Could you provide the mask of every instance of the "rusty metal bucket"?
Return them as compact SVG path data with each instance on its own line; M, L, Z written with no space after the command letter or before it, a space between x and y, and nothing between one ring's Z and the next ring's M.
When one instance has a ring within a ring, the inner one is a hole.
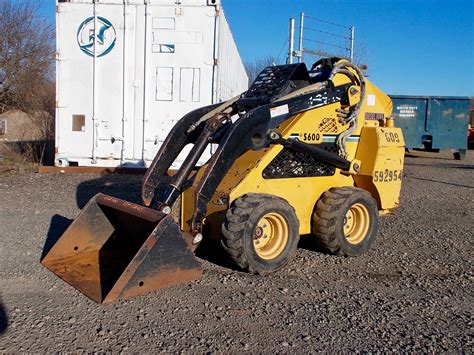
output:
M73 222L41 261L43 265L55 274L93 300L99 303L107 303L196 279L202 275L200 263L194 256L191 244L170 215L139 205L102 194L96 194L88 203Z

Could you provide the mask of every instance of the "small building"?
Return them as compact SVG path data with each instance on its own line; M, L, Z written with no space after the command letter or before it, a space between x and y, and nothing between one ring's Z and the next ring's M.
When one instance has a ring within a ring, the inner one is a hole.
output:
M21 111L15 110L6 111L0 115L0 142L5 143L18 142L43 140L44 138L35 121L35 118Z
M36 115L27 113L17 110L8 110L0 114L0 158L18 155L19 154L26 158L38 163L48 164L52 164L54 160L53 152L54 148L53 141L47 138L45 132L40 128L51 123L52 117L45 113Z

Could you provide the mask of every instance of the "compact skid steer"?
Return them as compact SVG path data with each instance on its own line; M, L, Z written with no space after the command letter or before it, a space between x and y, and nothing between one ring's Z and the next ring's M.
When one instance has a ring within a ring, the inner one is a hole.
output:
M142 188L142 206L102 194L93 197L41 261L48 269L95 301L107 303L198 278L203 273L194 252L204 238L220 237L223 252L242 270L262 275L281 269L294 253L301 235L315 240L325 252L346 256L355 256L368 250L376 237L378 217L383 212L398 206L404 155L404 142L401 130L395 127L391 118L392 106L391 99L367 80L359 68L346 60L327 58L315 63L309 71L303 63L267 67L258 76L247 92L226 102L197 109L184 116L171 130L144 177ZM169 168L178 156L188 145L192 146L178 171L169 174ZM216 149L205 165L198 167L196 163L211 143ZM179 222L172 217L172 210L179 210Z

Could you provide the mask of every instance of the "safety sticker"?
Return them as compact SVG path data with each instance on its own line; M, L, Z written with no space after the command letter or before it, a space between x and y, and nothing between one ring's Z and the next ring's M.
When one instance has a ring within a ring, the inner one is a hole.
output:
M367 106L375 106L376 104L376 96L372 94L368 94L367 97Z
M270 114L272 118L286 114L290 113L289 112L289 109L287 104L279 106L270 108Z
M365 120L382 121L384 120L384 114L382 113L372 113L369 112L365 113Z

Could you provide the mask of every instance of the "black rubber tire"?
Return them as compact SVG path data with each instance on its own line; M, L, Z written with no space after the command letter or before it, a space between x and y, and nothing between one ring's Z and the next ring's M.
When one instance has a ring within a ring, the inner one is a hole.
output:
M453 158L456 160L464 160L465 158L466 153L466 149L460 149L457 151L453 152Z
M222 226L222 235L221 244L231 259L240 269L251 273L263 275L277 271L286 265L296 250L299 240L299 222L294 210L287 201L276 196L264 194L247 194L240 197L233 202L227 212L225 220ZM286 245L280 254L273 259L268 260L260 258L256 252L253 243L254 232L260 219L265 215L272 212L276 212L285 219L288 229L288 237Z
M312 217L312 230L314 235L317 239L317 243L325 252L336 255L351 256L359 255L369 250L376 238L378 223L378 210L376 202L370 193L364 190L353 187L340 187L333 188L323 194L317 205ZM350 243L345 236L343 231L344 221L346 214L351 207L358 203L364 205L368 211L370 223L368 230L363 240L357 244Z

